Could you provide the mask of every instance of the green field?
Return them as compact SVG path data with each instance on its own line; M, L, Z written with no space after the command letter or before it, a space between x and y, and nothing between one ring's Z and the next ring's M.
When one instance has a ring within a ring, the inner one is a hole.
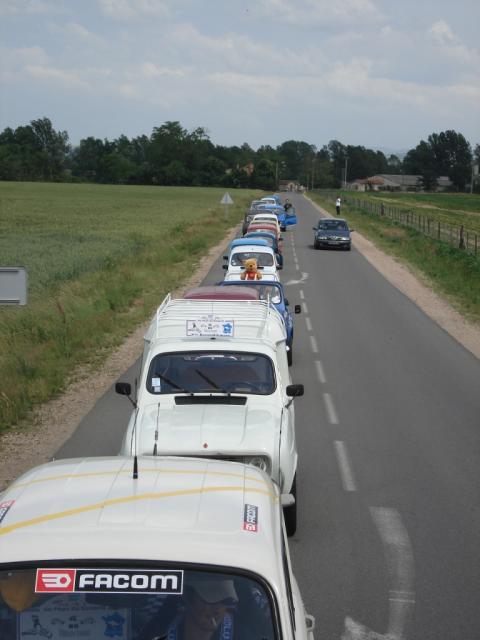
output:
M230 228L241 220L245 208L259 192L240 190L231 192L235 204L229 207L227 220L220 201L225 189L0 182L0 266L25 266L28 272L29 294L27 307L0 307L0 430L20 421L34 405L45 401L64 389L70 379L72 367L79 364L95 365L136 326L150 316L165 294L185 281L211 247L218 243Z
M447 299L461 313L474 323L480 323L480 258L424 235L414 229L399 225L389 219L349 204L350 192L345 192L346 203L342 204L342 216L348 220L350 226L371 240L382 249L407 265L430 284L434 290ZM310 192L308 196L335 216L335 200L336 192ZM446 207L451 194L430 194L431 202L437 203L438 207ZM479 206L480 196L472 196L472 206ZM418 194L404 194L416 200ZM449 215L456 215L454 211L446 210Z

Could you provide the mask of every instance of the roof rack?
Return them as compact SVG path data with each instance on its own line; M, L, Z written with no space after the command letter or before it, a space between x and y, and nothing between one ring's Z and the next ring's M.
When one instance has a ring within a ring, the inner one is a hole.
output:
M169 293L158 308L145 336L146 340L150 342L162 339L171 333L167 330L186 326L187 321L194 320L210 316L234 320L237 327L248 328L252 330L244 337L255 338L276 342L279 340L268 334L280 332L283 340L286 336L284 323L282 317L269 300L232 300L173 299ZM273 329L272 325L277 327L277 332ZM221 336L228 339L230 336Z

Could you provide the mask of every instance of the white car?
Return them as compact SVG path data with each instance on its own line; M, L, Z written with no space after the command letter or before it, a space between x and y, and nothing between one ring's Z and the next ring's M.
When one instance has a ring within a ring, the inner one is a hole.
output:
M157 311L146 334L142 370L134 407L122 445L121 454L130 455L136 451L141 455L198 456L245 462L262 468L277 482L282 492L296 496L296 472L298 459L295 432L294 398L303 395L303 385L291 384L287 358L286 331L281 315L264 300L234 301L173 299L168 296ZM297 504L294 500L284 511L289 536L296 532ZM115 386L118 393L131 397L131 385L120 382Z
M277 217L274 213L260 212L255 214L252 219L250 223L251 224L265 223L266 222L276 225L278 234L280 234L280 225Z
M251 245L242 245L233 248L228 257L228 263L222 267L226 270L225 280L239 280L241 275L245 272L244 260L256 258L258 271L261 273L262 279L279 281L279 277L275 253L271 247L253 244Z
M314 619L307 615L292 571L282 522L281 497L275 484L262 471L239 463L181 458L139 458L135 479L133 457L114 457L61 460L35 468L18 479L0 497L0 637L4 640L33 638L83 640L145 640L178 638L183 629L191 637L280 640L313 640Z

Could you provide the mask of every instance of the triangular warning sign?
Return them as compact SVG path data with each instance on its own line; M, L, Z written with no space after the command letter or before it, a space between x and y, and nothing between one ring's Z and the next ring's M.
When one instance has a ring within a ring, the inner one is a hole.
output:
M228 205L234 204L233 203L233 201L229 193L227 191L222 198L221 200L221 204Z

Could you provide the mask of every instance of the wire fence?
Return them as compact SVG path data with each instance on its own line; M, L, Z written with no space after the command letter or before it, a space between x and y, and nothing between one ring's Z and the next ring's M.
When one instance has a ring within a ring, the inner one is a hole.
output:
M342 204L348 204L375 215L388 218L398 224L411 228L424 235L445 243L478 257L480 256L480 237L478 232L467 229L463 225L457 226L446 223L436 218L432 218L415 212L397 208L376 200L351 196L342 194ZM330 201L335 202L336 194L321 194Z

